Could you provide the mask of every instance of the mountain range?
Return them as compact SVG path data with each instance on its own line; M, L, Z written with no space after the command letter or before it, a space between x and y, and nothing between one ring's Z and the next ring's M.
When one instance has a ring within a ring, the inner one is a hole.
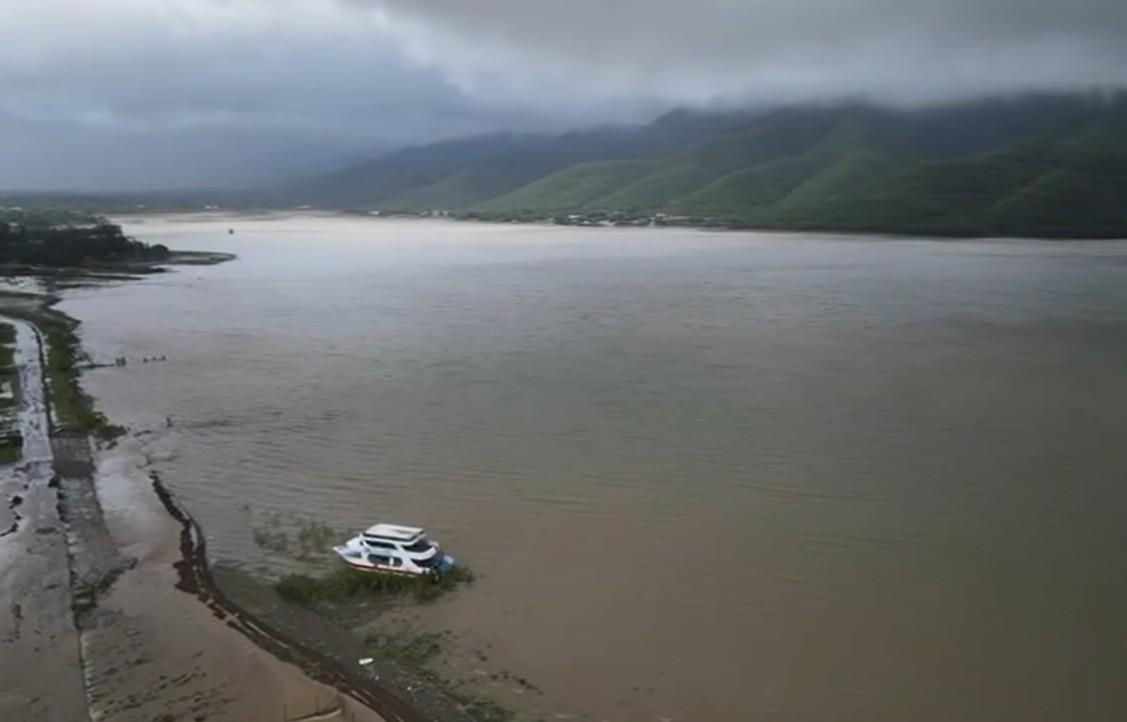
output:
M481 218L530 219L573 214L612 214L640 218L656 215L737 227L838 230L960 236L1127 237L1127 92L1065 95L1026 95L912 109L896 109L860 102L792 106L766 110L713 112L675 110L644 126L597 128L558 135L489 135L408 148L272 191L271 203L360 210L411 211L438 210Z

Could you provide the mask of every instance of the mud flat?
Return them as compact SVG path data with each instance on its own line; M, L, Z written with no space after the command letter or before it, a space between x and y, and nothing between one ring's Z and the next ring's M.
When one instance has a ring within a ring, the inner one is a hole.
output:
M20 426L25 440L22 463L3 470L0 486L5 507L18 508L14 527L0 541L0 719L72 722L85 719L121 722L331 720L370 722L427 720L375 684L356 686L324 666L322 659L258 626L212 588L200 534L192 521L139 465L136 440L130 437L94 448L86 435L67 432L52 422L46 399L40 334L27 317L59 322L27 299L15 299L8 309L18 330L17 360L21 375ZM388 710L386 717L372 708Z
M94 593L90 597L81 596L76 611L92 720L263 720L336 719L374 722L385 719L349 696L308 677L298 665L280 659L254 643L254 639L221 609L200 605L194 595L184 593L183 521L170 515L134 458L132 440L126 438L113 449L103 450L89 462L98 495L93 501L100 506L100 523L88 497L69 494L72 480L61 474L60 491L65 509L73 502L89 516L74 542L73 576L81 580L109 580L113 584L83 584L77 589ZM70 458L82 464L80 448Z
M10 524L0 539L0 719L72 722L88 718L78 632L74 624L67 549L53 475L37 337L31 324L13 319L4 319L17 328L16 362L20 370L20 398L17 413L19 427L24 439L22 460L18 464L0 469L0 504L10 511Z

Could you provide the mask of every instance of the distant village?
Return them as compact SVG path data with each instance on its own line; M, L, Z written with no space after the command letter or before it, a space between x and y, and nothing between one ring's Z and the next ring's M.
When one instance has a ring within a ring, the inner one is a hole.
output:
M568 226L605 227L732 227L732 222L722 219L660 213L634 213L618 210L595 210L551 213L535 212L497 212L475 211L425 210L375 210L363 212L374 217L448 218L460 220L474 220L486 222L529 223L539 223Z

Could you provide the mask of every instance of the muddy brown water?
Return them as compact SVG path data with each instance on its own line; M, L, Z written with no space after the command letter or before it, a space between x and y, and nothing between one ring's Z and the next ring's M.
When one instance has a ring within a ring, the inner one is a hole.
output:
M454 630L467 648L544 689L524 696L497 681L498 692L530 714L597 720L1120 720L1127 709L1127 583L1122 562L1127 536L1127 244L1119 242L946 241L643 229L578 229L307 216L249 218L200 215L125 219L128 233L176 247L234 251L241 260L104 288L69 291L61 309L83 320L82 338L97 359L127 356L129 366L91 371L84 382L112 418L144 432L165 481L206 528L210 553L221 560L276 572L278 561L253 543L251 530L266 513L301 513L343 529L383 520L422 523L481 577L474 587L406 617L415 629ZM489 675L468 658L463 671Z

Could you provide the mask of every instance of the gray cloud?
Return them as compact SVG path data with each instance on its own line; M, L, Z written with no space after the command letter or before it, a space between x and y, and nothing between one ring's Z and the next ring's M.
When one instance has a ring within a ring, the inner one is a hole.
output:
M321 167L411 142L502 129L559 129L589 123L641 120L673 104L749 103L864 95L887 101L912 103L999 91L1127 84L1127 3L1120 0L697 0L567 0L164 0L38 0L6 6L0 29L0 187L122 187L243 185Z
M40 0L14 8L0 25L0 189L54 189L182 187L226 187L258 184L363 158L405 144L502 129L561 129L606 118L630 117L627 108L609 114L581 97L551 108L526 103L514 96L470 93L454 84L440 68L414 62L375 18L364 17L332 0L184 0L154 3L143 0Z
M862 94L896 102L921 102L990 92L1127 83L1127 3L1120 0L691 0L570 0L566 2L534 2L527 0L345 0L354 5L379 8L414 55L444 69L468 88L498 74L534 86L541 72L570 80L569 85L617 95L658 96L682 103L714 99L798 99Z

